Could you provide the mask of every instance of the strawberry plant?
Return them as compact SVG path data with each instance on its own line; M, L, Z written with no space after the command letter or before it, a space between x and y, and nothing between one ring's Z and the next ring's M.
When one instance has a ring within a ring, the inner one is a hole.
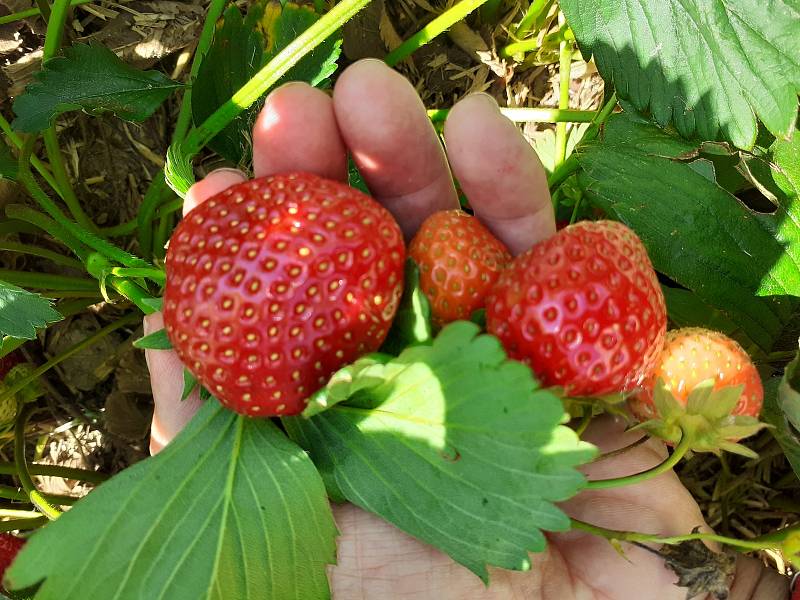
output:
M774 512L789 505L800 475L800 142L797 135L800 40L796 0L771 1L767 10L752 0L631 3L614 0L466 0L401 7L380 0L208 2L183 7L203 17L181 53L140 64L93 29L104 19L130 17L137 35L154 13L59 0L0 17L13 47L33 21L41 63L0 110L0 178L17 187L0 220L0 441L14 461L0 464L0 560L7 593L39 600L86 598L254 599L437 596L447 587L460 598L548 584L560 598L628 598L617 570L655 560L660 578L665 564L677 574L658 599L699 593L728 598L735 561L703 541L742 552L768 551L784 574L797 565L800 521L794 508L768 531L743 525L728 512L727 499L749 482L727 482L737 464L785 467L780 490L760 502ZM123 390L117 379L104 405L87 405L80 385L58 381L93 349L123 347L146 351L156 403L151 432L155 456L114 465L114 473L45 462L44 441L81 423L98 429ZM105 177L77 177L92 134L76 145L65 132L77 122L118 126L145 162L120 185L137 199L130 220L106 221L121 195L105 193L101 208L86 200ZM689 495L671 470L717 456L697 470L720 481L711 502L687 511L695 522L614 523L609 497L640 507L642 502L686 502ZM575 108L574 74L593 71L604 91L589 110ZM52 490L40 476L85 482L84 497ZM547 107L531 100L540 73L556 84ZM164 147L153 149L133 138L131 131L157 130ZM69 338L81 318L95 319L90 334ZM537 576L517 585L507 571L532 571ZM585 565L608 564L611 575L597 578ZM525 141L511 122L539 129ZM776 578L769 589L788 591L788 581ZM57 404L69 420L48 417ZM600 549L586 535L610 541Z

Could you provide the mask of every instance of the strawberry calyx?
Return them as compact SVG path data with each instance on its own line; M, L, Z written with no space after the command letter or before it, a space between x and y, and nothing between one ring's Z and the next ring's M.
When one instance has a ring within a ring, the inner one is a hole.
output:
M743 385L728 386L714 390L714 379L703 380L689 394L685 406L677 400L663 379L659 378L656 383L653 398L656 417L641 423L631 429L640 429L671 444L676 444L686 437L690 438L690 450L696 452L710 452L718 455L722 450L752 458L757 457L756 453L737 441L750 436L768 426L754 417L732 414L742 393Z

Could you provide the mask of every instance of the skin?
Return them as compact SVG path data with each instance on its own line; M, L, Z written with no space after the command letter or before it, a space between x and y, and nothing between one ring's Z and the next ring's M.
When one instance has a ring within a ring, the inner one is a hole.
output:
M459 206L451 178L455 174L477 215L516 255L555 232L555 223L545 173L535 153L490 97L479 93L462 100L452 110L444 130L446 156L415 91L404 78L378 61L362 60L341 74L332 97L299 82L272 91L253 130L255 177L298 169L345 181L347 151L353 156L375 198L392 212L409 238L429 213ZM685 600L686 591L673 585L676 578L659 558L639 548L626 545L624 559L607 541L579 532L550 534L548 551L531 556L532 568L528 573L490 569L491 586L486 588L478 578L440 553L353 505L333 506L338 528L338 565L330 568L330 581L335 599L403 598L539 600ZM622 489L584 492L561 507L573 517L606 527L674 535L705 525L698 506L672 471L649 481ZM182 365L172 351L146 351L155 401L150 450L155 454L178 433L200 405L196 393L181 403ZM588 465L584 471L592 479L615 477L642 471L663 461L667 451L661 443L652 440L624 454ZM605 417L594 422L585 436L604 453L627 445L642 434L624 432L625 423ZM186 198L184 214L212 195L246 178L243 173L228 169L216 171L192 187ZM733 597L753 598L758 569L748 565L748 580ZM163 327L160 314L145 319L146 332Z

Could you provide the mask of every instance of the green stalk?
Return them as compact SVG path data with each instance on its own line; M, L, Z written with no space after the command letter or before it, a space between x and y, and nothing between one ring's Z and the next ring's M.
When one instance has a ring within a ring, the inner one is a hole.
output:
M35 0L40 13L45 21L45 23L49 21L51 14L51 10L49 5L48 0Z
M566 110L569 108L569 95L571 80L571 72L572 42L566 39L561 41L560 45L559 82L559 109ZM560 122L556 125L555 160L556 167L564 162L566 158L567 148L567 126L566 122ZM563 20L563 15L559 15L559 21Z
M4 250L43 258L62 266L79 270L83 270L83 266L81 262L53 251L35 246L4 240L0 240L0 250Z
M195 52L190 72L190 82L195 81L204 57L212 43L217 22L220 18L225 8L227 0L212 0L209 6ZM190 84L185 89L172 138L173 143L183 141L189 129L192 114L191 107L191 100L192 88Z
M32 176L28 167L25 157L29 145L27 141L25 149L21 155L20 168L18 176L19 181L23 184L30 194L46 212L76 238L108 258L125 266L132 267L141 267L148 268L153 266L143 260L135 257L95 235L91 232L68 220L58 207L41 188Z
M501 57L510 58L518 54L526 54L534 50L536 50L541 46L537 37L525 40L511 43L500 49L499 54Z
M85 261L92 251L85 246L64 228L48 217L26 206L20 205L8 205L6 208L6 214L11 218L26 222L35 226L52 236L70 249L81 261Z
M430 22L418 32L406 40L397 48L388 54L384 59L386 64L393 67L408 57L414 52L464 18L487 2L489 0L463 0Z
M112 276L107 277L107 283L121 295L133 303L145 315L157 312L144 302L146 300L151 300L152 296L147 290L130 280Z
M38 528L49 522L48 518L43 516L39 516L35 518L17 519L0 522L0 532L8 532L16 530L29 530Z
M34 167L57 194L63 199L65 195L56 181L53 175L42 161L32 154L29 161ZM9 122L0 113L0 128L6 136L14 145L20 151L24 148L24 143L20 137L13 130Z
M243 86L225 103L211 115L199 126L190 132L182 145L182 153L189 161L232 120L256 101L302 58L319 45L362 9L369 4L371 0L342 0L310 27L303 32L280 52L247 83Z
M28 496L25 492L11 486L0 485L0 498L24 502L28 502L29 500ZM48 501L62 505L72 505L79 499L75 497L51 494L42 494Z
M35 408L35 404L29 403L22 407L17 416L15 427L15 463L17 467L17 475L23 488L24 488L28 495L32 504L45 516L51 520L55 520L61 515L61 511L56 508L49 503L36 488L28 471L25 456L25 436L27 423Z
M583 136L580 143L584 144L596 138L600 130L612 113L617 104L617 96L614 92L609 100L598 113L590 126L586 131ZM551 191L554 190L571 175L578 170L579 165L574 152L567 160L556 166L548 178L548 185Z
M38 273L21 271L17 271L9 269L0 269L0 279L21 287L43 289L97 292L97 282L92 279L58 275L46 273Z
M553 123L567 122L576 123L591 123L598 113L597 111L566 110L552 108L501 108L501 113L514 122L530 122ZM444 122L447 118L451 109L433 109L427 111L430 118L434 123Z
M111 269L111 274L119 277L128 278L147 278L163 286L166 282L166 276L164 271L156 268L145 269L143 268L133 268L115 267Z
M82 469L57 465L49 465L43 464L31 463L27 465L29 474L37 476L54 477L87 482L98 485L109 479L109 476L103 473L95 471L90 471ZM17 466L15 462L0 462L0 474L17 476Z
M3 25L32 17L39 16L41 13L40 7L36 7L27 10L21 11L8 15L0 17L0 25ZM96 1L97 0L72 0L70 4L72 7ZM49 20L46 17L45 20Z
M575 430L576 435L580 438L582 437L592 420L593 416L593 410L591 406L584 407L584 412Z
M64 195L63 199L74 219L82 226L90 230L96 230L94 225L83 210L71 184L59 145L55 125L51 125L43 134L45 148L54 176ZM52 13L48 19L42 61L43 66L58 54L62 43L64 28L70 6L70 0L55 0L52 9Z
M543 12L551 6L553 0L534 0L520 22L514 33L515 37L520 38L524 37L530 30L536 21Z
M165 255L165 247L173 228L173 217L169 214L160 216L154 240L154 254L158 259L163 259Z
M25 519L38 518L42 514L40 512L34 511L11 509L0 508L0 518Z
M32 371L29 375L20 379L17 383L1 392L0 393L0 400L5 400L12 396L55 366L86 348L99 341L112 332L122 327L136 323L141 320L141 316L136 313L131 313L102 328L90 336L73 345L58 355L52 358Z
M682 438L669 457L659 464L645 471L631 475L609 479L588 481L585 489L591 490L608 489L617 488L637 484L655 477L672 469L686 454L690 450L693 440L691 436L684 434Z
M688 541L697 540L715 542L747 551L754 551L775 548L778 542L785 538L789 533L798 531L799 525L776 532L780 537L773 534L750 540L740 540L710 533L695 533L676 536L661 536L657 534L648 534L636 532L608 529L571 518L571 525L572 529L580 530L613 541L624 541L632 543L647 543L673 545Z
M146 258L152 258L152 249L153 231L152 227L153 217L158 206L162 203L164 198L173 193L167 185L164 175L164 170L160 169L155 175L146 192L139 210L137 217L138 237L140 251Z

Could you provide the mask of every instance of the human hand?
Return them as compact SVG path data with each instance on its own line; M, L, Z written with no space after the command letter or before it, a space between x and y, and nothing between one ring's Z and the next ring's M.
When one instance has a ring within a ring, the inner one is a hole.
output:
M554 233L555 223L544 172L533 150L487 95L475 95L460 102L452 110L444 130L446 157L417 95L406 80L377 61L361 61L341 74L332 98L304 84L290 84L271 93L253 131L255 177L290 171L306 171L346 182L348 150L352 155L375 198L392 212L409 238L429 213L458 206L452 175L456 176L477 216L515 255ZM382 520L351 505L333 507L341 535L338 540L338 564L330 570L331 588L336 599L399 598L485 598L555 600L683 600L686 591L673 585L676 578L657 557L637 547L626 547L625 559L607 542L578 531L549 535L549 550L532 557L532 570L524 573L490 569L491 585L488 589L473 575L431 547L417 541ZM698 507L672 471L644 483L621 489L583 492L562 507L572 516L605 527L670 535L684 533L704 523ZM182 366L174 352L147 351L155 403L151 444L153 454L171 440L192 417L201 403L196 393L181 403ZM586 466L589 478L609 478L642 471L664 460L666 449L652 440L621 455ZM247 178L242 172L220 169L190 188L183 214L214 194ZM624 434L622 422L602 418L586 434L604 453L629 444L637 434ZM154 331L162 326L159 314L146 318L146 331Z

